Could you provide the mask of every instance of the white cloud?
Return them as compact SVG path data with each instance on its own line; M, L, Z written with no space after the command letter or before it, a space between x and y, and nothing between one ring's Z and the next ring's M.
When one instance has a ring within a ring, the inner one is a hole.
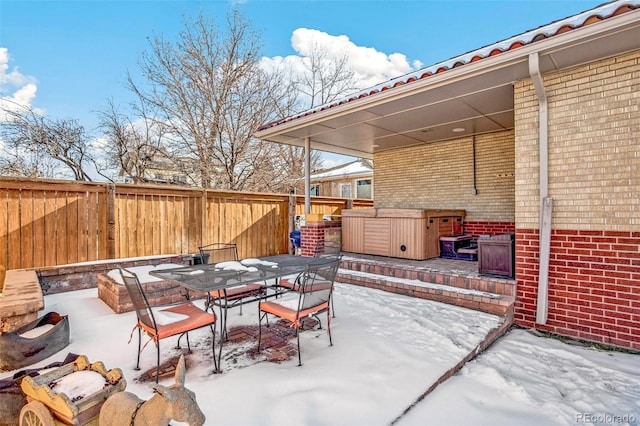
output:
M22 74L17 67L10 69L10 56L7 48L0 47L0 108L13 110L21 108L31 108L32 103L36 96L37 90L36 78ZM0 111L0 120L2 120L2 114Z
M357 76L360 88L365 89L420 68L423 66L421 62L416 60L410 62L404 54L398 53L387 54L370 47L359 46L354 43L345 35L332 35L315 29L299 28L292 32L291 45L297 54L284 57L280 56L262 59L262 65L269 70L283 67L294 70L303 70L303 61L309 54L314 45L324 46L327 57L339 60L346 54L353 69Z
M370 87L392 78L405 74L414 70L417 65L421 66L418 60L411 64L405 55L400 53L387 54L370 47L359 46L354 43L345 35L334 36L315 29L299 28L293 32L291 39L292 45L301 58L309 54L308 49L315 44L325 46L329 57L340 58L346 54L364 89Z

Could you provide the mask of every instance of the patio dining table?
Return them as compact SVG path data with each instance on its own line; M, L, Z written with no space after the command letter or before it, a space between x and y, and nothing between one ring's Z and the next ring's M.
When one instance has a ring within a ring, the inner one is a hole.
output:
M277 255L257 258L245 259L235 263L225 262L214 264L201 264L153 271L148 274L162 279L176 282L188 291L211 293L220 290L224 293L225 303L219 304L220 312L219 324L221 333L217 363L218 369L216 373L222 373L221 363L223 343L226 327L227 289L245 284L256 283L264 283L266 290L274 289L271 295L265 295L260 297L273 297L279 293L277 283L280 278L287 276L296 275L304 271L308 265L313 263L317 258L281 254ZM208 296L205 308L214 307ZM268 282L273 280L273 284L269 286ZM238 263L243 266L238 268Z

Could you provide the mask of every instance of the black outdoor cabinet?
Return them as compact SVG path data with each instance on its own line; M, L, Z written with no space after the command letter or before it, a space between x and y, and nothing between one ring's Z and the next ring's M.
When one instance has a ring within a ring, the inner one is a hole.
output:
M478 239L478 271L480 274L505 276L511 278L515 278L515 234L509 233L492 236L480 236Z

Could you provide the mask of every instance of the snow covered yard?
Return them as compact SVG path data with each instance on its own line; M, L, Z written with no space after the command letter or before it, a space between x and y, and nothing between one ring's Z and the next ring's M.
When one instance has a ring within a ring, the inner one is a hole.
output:
M335 298L336 318L332 319L333 347L324 330L303 331L301 338L303 367L298 367L296 357L280 363L266 362L262 356L253 358L246 353L258 343L254 341L225 345L221 375L211 374L210 330L204 329L191 334L193 353L188 358L186 386L195 392L208 424L241 425L257 424L274 425L383 425L391 423L418 399L432 383L474 349L490 331L503 323L500 317L444 304L338 283ZM573 346L551 339L534 336L523 330L514 330L419 403L397 422L402 425L423 424L581 424L578 415L627 415L628 424L638 424L640 417L640 356ZM134 371L137 335L127 344L136 320L133 312L117 315L97 297L97 289L45 296L45 310L70 315L71 343L63 351L35 365L40 367L63 359L67 352L86 355L90 361L103 361L107 368L121 368L128 383L127 389L145 399L152 394L148 384L137 381L141 371ZM230 309L229 326L257 323L257 308L247 304L241 317L238 309ZM155 367L155 348L150 344L142 354L142 371ZM176 355L174 339L161 342L163 360ZM10 377L14 372L5 372L0 378Z

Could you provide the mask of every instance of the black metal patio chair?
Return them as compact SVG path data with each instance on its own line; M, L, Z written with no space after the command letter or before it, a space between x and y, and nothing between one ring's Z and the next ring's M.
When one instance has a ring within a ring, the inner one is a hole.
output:
M308 264L306 268L295 281L300 285L296 291L289 291L279 298L271 300L261 300L258 305L259 315L259 330L258 353L261 348L262 326L262 318L266 319L268 314L287 320L296 331L299 365L302 365L301 358L299 330L304 320L313 317L317 319L321 329L322 324L318 315L327 312L327 332L329 336L330 345L332 346L331 327L330 321L331 315L330 301L335 279L341 256L337 255L316 260Z
M143 331L154 342L157 352L156 383L158 382L160 365L160 340L178 335L177 348L180 348L180 340L185 334L189 353L191 351L188 332L204 327L209 326L213 335L212 342L212 352L215 370L218 370L217 362L215 354L215 324L217 319L215 314L204 311L190 302L153 309L150 305L137 275L123 267L119 271L135 309L138 321L135 327L138 331L138 348L136 365L135 369L139 371L140 355L144 348L141 344Z
M314 258L320 258L337 256L341 256L342 252L342 246L341 242L325 241L318 241L315 248L314 253ZM285 278L278 281L278 287L283 288L290 290L295 290L299 289L300 285L298 278L295 280ZM333 294L332 292L331 303L331 307L332 317L335 317L335 311L333 299Z

